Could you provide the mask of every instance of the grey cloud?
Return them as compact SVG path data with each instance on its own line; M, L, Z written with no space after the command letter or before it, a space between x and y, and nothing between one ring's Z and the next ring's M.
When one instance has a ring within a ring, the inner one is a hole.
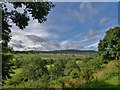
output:
M22 44L24 42L21 41L13 40L12 43L9 44L12 46L18 48L18 49L26 47Z
M53 46L59 48L60 46L57 41L53 40L52 40L49 38L43 38L39 36L33 35L25 35L26 37L34 43L39 43L40 45L49 49L49 48L53 48L50 46Z
M40 37L41 36L33 35L25 35L28 39L32 41L37 43L38 42L44 42L48 41L48 39Z
M19 51L24 50L35 50L40 51L38 50L43 51L49 51L54 50L69 49L81 49L81 46L78 44L72 43L68 41L64 41L60 42L56 40L53 39L43 38L39 36L33 35L26 35L28 36L25 35L23 39L22 37L20 41L20 38L16 38L15 40L15 37L13 41L12 39L9 45L13 47L14 50L21 50ZM25 38L26 37L28 38Z

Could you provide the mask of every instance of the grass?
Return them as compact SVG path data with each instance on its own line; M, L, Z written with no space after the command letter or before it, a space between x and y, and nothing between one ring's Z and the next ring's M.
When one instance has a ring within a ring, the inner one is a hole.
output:
M115 85L117 86L118 84L118 76L114 76L105 81L106 82L110 84Z

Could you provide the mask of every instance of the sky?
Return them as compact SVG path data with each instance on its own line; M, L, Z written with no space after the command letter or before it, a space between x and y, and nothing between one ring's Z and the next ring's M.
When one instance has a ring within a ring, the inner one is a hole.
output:
M105 34L106 31L110 28L114 27L118 25L118 3L116 2L54 2L55 6L56 5L51 11L47 17L47 21L46 22L41 24L37 23L37 20L33 20L31 19L29 23L29 27L28 25L25 30L21 30L17 27L14 24L12 28L12 35L11 40L9 43L10 46L13 47L14 50L20 50L18 51L29 50L45 51L58 50L72 49L83 50L97 50L98 44L100 40L104 38Z

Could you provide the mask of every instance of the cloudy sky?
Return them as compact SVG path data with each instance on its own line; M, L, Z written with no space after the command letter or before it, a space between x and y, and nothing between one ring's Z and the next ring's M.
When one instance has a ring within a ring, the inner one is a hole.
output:
M92 3L86 2L81 3L79 2L57 2L55 7L55 9L54 7L50 13L49 12L48 18L46 22L42 24L37 23L37 21L35 20L30 20L29 25L25 30L19 30L14 24L12 28L12 38L9 44L15 50L21 50L19 51L26 50L36 50L47 51L52 50L69 49L88 50L97 50L97 47L100 40L101 38L102 40L105 35L105 32L110 28L118 25L118 3L116 2L111 2L113 3L107 2L90 2Z

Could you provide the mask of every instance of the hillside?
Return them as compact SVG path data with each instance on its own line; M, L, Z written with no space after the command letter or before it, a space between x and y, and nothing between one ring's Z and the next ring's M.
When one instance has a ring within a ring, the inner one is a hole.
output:
M26 51L12 51L15 53L46 53L59 54L81 54L90 53L97 54L97 51L91 50L77 50L73 49L69 49L67 50L61 50L47 51L32 51L34 50Z

